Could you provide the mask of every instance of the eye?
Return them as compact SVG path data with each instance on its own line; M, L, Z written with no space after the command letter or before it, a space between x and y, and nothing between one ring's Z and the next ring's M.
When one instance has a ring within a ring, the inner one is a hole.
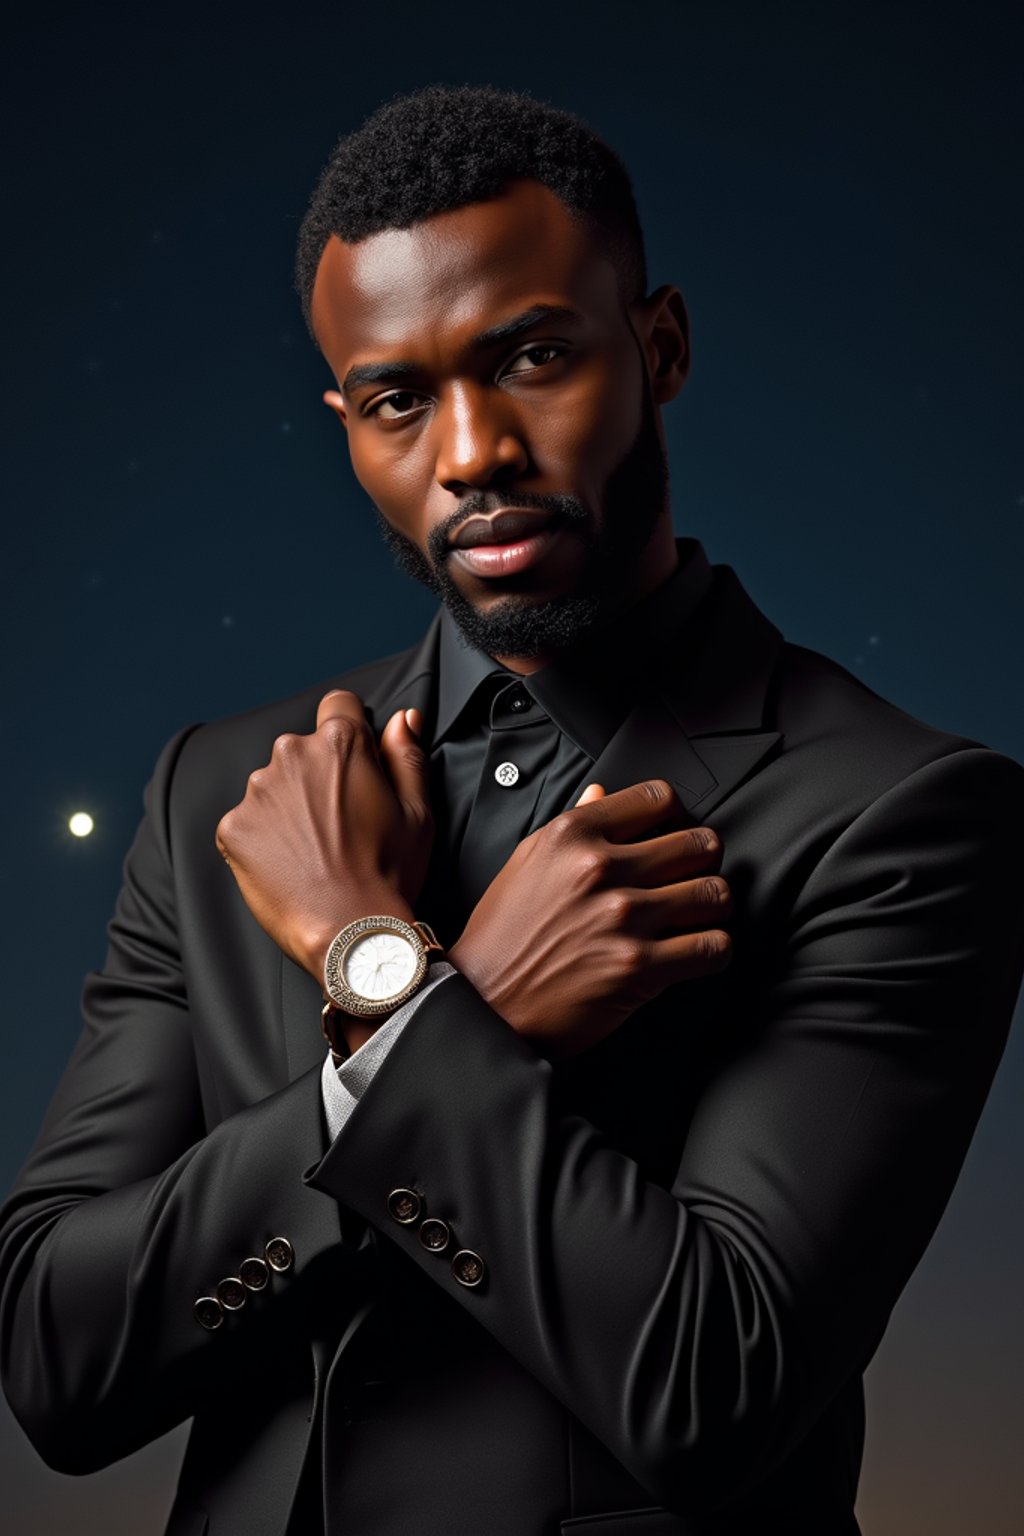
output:
M513 361L516 363L524 359L533 359L532 366L525 368L511 367L505 372L509 375L534 371L536 367L543 366L561 354L565 349L549 344L536 344L520 352Z
M379 415L382 420L395 421L412 414L416 408L415 403L421 398L410 391L397 391L382 397L368 407L364 414L368 416ZM406 402L413 402L412 407L408 406ZM386 412L385 407L389 408Z

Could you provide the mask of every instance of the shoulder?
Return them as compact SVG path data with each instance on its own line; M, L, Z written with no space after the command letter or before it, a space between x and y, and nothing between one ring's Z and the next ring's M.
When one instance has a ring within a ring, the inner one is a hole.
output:
M315 730L317 706L325 693L336 688L350 689L361 697L373 724L373 702L386 701L420 647L414 646L327 677L292 694L244 711L187 726L165 745L154 776L168 794L173 774L176 819L187 822L198 816L205 828L211 815L217 818L243 797L249 773L269 760L275 739L286 732L309 733Z
M789 770L807 811L812 814L819 800L821 813L846 822L892 792L912 790L917 796L946 795L977 801L978 796L994 796L1000 801L1024 804L1024 767L1013 758L981 741L920 719L878 693L833 659L813 649L785 641L780 647L766 703L766 722L783 735L779 766Z

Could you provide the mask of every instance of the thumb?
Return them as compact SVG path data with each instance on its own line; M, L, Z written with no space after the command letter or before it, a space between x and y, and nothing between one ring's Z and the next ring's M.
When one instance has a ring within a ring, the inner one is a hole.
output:
M576 807L604 798L606 792L603 786L597 783L592 783L587 785L580 797L575 803Z
M427 757L420 743L418 733L422 728L422 713L417 709L397 710L389 719L381 736L381 751L393 786L400 802L419 817L425 819L430 810Z

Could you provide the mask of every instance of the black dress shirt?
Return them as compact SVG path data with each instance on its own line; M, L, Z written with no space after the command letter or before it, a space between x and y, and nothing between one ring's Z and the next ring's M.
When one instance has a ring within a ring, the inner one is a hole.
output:
M434 854L419 909L447 948L454 944L471 910L520 840L552 818L584 789L587 773L638 698L670 656L677 661L684 630L713 582L711 568L700 542L692 538L676 539L679 563L672 576L624 614L534 673L520 677L466 642L447 610L442 610L438 659L438 703L430 750L431 793L436 822Z

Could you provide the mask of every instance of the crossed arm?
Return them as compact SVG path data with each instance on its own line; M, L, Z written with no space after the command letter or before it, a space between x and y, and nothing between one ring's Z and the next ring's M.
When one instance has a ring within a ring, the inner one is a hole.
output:
M22 1175L0 1218L0 1366L13 1409L45 1459L65 1472L95 1470L190 1416L208 1381L244 1374L311 1328L305 1277L325 1254L343 1257L346 1210L386 1232L583 1422L669 1508L699 1507L755 1483L800 1437L842 1383L865 1363L948 1198L1002 1050L1024 962L1018 871L1024 844L1022 769L987 749L958 751L921 769L866 809L832 846L798 897L777 981L742 1024L747 1046L711 1083L697 1107L671 1189L654 1183L583 1118L559 1111L551 1063L461 974L436 987L394 1045L332 1146L320 1119L320 1067L206 1132L176 922L175 879L166 829L179 736L160 755L112 924L106 965L85 985L83 1032ZM244 1319L248 1346L197 1327L189 1305L222 1252L226 1274L259 1231L288 1233L296 1250L295 1273ZM487 1263L486 1284L467 1290L386 1211L388 1191L411 1183Z
M681 1512L709 1507L748 1491L793 1448L849 1377L865 1367L951 1193L1003 1047L1024 964L1024 914L1015 875L1022 840L1021 769L1005 757L977 748L932 761L877 800L836 840L800 894L777 979L741 1018L720 1021L744 1041L699 1101L671 1189L653 1183L583 1117L559 1113L551 1068L458 975L436 988L388 1052L310 1182L383 1229L608 1446L660 1503ZM487 1264L486 1285L465 1292L408 1229L390 1220L384 1202L391 1187L416 1184L427 1214L439 1214ZM687 1027L681 988L679 1028Z

